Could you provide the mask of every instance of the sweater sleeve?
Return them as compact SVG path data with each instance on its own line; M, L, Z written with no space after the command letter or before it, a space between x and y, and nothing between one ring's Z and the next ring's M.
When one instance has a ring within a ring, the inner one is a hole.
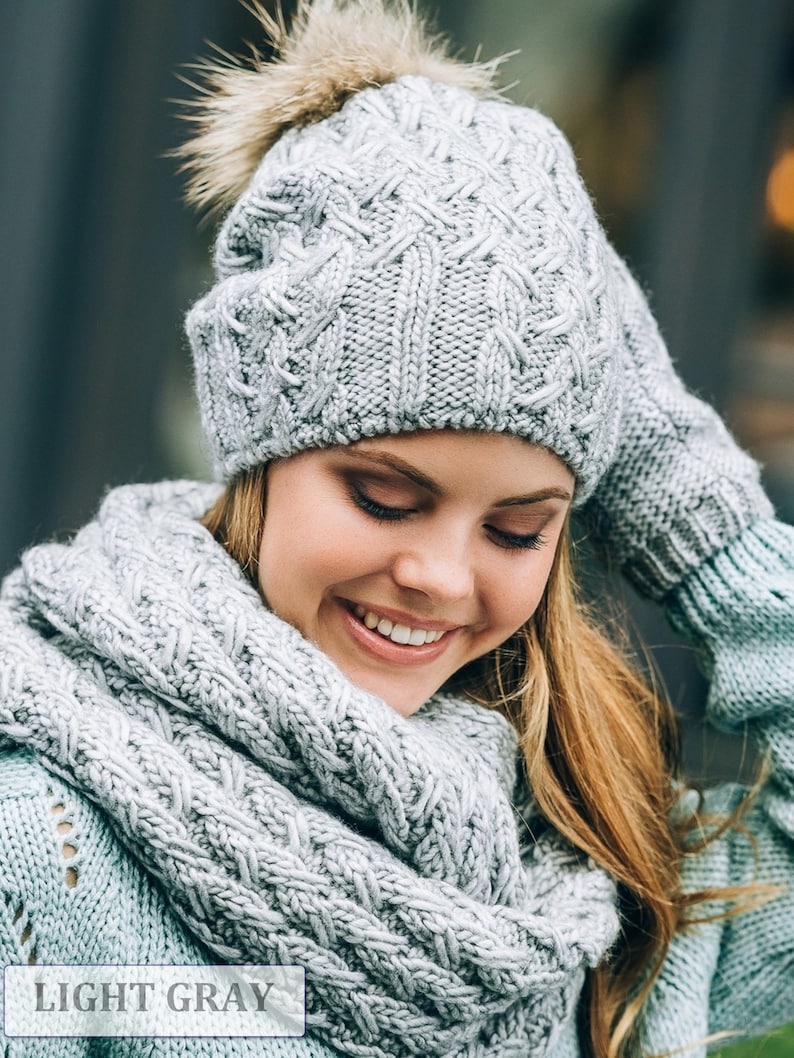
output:
M682 883L687 891L753 884L776 887L776 894L753 909L694 926L676 936L647 1012L655 1046L667 1047L674 1039L684 1006L691 1003L688 1038L674 1040L678 1047L712 1034L756 1035L794 1019L794 529L770 520L757 523L685 578L670 601L669 611L676 625L699 643L711 684L707 710L710 721L721 729L749 735L768 761L769 775L737 827L733 827L698 853L685 858ZM724 815L738 806L747 791L731 783L707 792L703 810Z

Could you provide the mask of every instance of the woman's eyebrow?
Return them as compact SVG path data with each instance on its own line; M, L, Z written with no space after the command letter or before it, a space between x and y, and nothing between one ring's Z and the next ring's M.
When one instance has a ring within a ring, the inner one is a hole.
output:
M442 496L444 491L439 484L410 464L390 454L361 451L350 448L346 455L390 468L406 477L435 496ZM499 508L533 504L549 499L571 500L572 496L571 492L561 486L549 486L530 493L507 498L497 502L492 506Z
M356 459L361 459L385 466L403 475L432 494L439 497L443 495L443 490L439 484L408 463L386 453L380 453L360 451L351 448L346 454Z
M549 499L559 499L567 501L571 500L572 496L571 492L560 486L550 486L528 494L507 498L494 504L498 508L531 504L543 501Z

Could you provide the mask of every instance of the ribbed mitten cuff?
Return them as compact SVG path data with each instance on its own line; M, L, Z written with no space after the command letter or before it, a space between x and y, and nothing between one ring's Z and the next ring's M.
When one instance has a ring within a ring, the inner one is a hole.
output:
M711 681L707 710L710 719L722 729L737 731L749 722L788 727L794 736L794 527L769 519L754 524L690 574L666 600L668 618L679 632L704 650L704 665Z

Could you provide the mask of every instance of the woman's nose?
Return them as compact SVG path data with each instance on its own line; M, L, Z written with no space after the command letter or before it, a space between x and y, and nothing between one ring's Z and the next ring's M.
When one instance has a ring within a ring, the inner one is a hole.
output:
M392 577L399 586L419 591L438 602L452 602L467 598L472 594L474 587L474 573L469 549L463 541L457 542L443 535L433 535L400 553L392 564Z

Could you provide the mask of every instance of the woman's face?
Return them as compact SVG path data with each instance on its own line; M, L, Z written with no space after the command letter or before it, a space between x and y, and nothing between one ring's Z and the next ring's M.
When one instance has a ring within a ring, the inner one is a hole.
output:
M544 589L573 491L573 476L558 456L508 435L452 431L427 431L379 438L327 450L314 449L272 464L268 473L266 514L259 555L259 586L270 608L320 647L355 684L379 696L403 716L412 714L459 669L507 640L534 613Z

